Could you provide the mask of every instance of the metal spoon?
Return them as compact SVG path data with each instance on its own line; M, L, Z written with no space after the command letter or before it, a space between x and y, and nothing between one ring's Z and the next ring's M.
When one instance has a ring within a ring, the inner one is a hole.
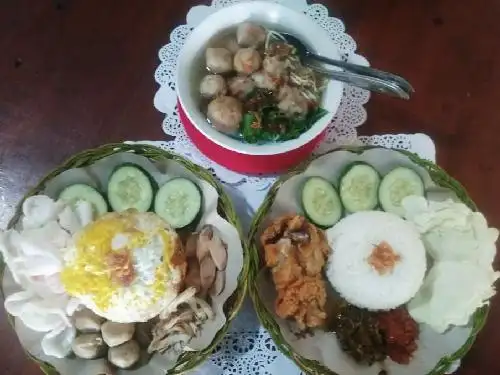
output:
M329 58L318 55L310 51L306 45L299 39L291 34L279 32L278 34L284 37L287 43L295 47L303 63L322 74L330 78L372 91L389 95L404 99L410 99L410 94L415 91L409 82L403 78L392 73L386 72L376 69ZM344 71L332 70L327 69L314 62L332 65L344 69Z

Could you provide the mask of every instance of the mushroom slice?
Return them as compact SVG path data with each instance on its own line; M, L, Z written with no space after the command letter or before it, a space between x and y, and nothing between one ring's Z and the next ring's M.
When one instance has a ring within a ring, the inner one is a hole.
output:
M198 239L199 235L199 234L195 232L196 233L191 233L188 237L186 241L185 248L185 253L187 258L196 256Z
M186 309L177 316L177 321L180 323L192 321L194 318L194 314L192 310Z
M185 279L185 285L188 287L192 287L196 288L197 291L200 291L202 287L201 283L200 272L200 265L198 261L195 257L191 257L193 258L188 258L188 266L187 273Z
M188 323L194 333L194 335L197 335L199 332L199 326L193 321L192 321Z
M213 235L213 229L211 225L206 225L200 232L198 237L197 246L197 252L196 252L198 260L201 262L205 257L209 255L210 251L210 246Z
M217 296L221 294L224 289L225 285L226 277L225 271L223 271L217 270L215 280L210 290L210 294L213 296Z
M148 348L148 353L158 352L164 353L170 350L173 354L183 352L185 345L199 332L199 326L208 319L213 319L214 313L209 304L203 300L195 296L196 292L194 288L189 288L182 293L171 303L167 309L162 312L166 317L161 319L154 327L152 331L153 338ZM204 257L203 262L211 265L213 272L215 278L216 269L211 257ZM183 305L178 311L178 306Z
M174 298L170 303L159 315L160 319L165 319L169 317L172 313L174 313L181 304L186 303L195 296L196 292L196 289L192 287L189 287L181 293Z
M184 326L185 323L179 322L179 324L177 324L170 330L169 335L171 335L179 333L184 333L189 334L190 330L191 331L190 327L186 330Z
M185 333L176 333L159 339L155 337L152 342L148 348L148 353L158 352L163 353L169 349L175 347L177 343L182 345L177 345L176 351L181 351L185 344L189 342L192 337ZM178 350L180 346L181 350Z
M187 310L178 315L173 317L165 321L160 321L153 329L153 335L160 336L166 335L175 325L181 322L186 322L194 320L194 314L191 310Z
M181 326L183 331L184 331L189 335L192 337L194 337L196 334L197 329L195 330L189 323L185 322L184 323L180 323L180 327Z
M213 319L214 315L214 313L212 309L208 303L202 299L196 297L194 301L190 301L190 306L193 310L197 318L201 321L209 320Z
M214 262L211 257L204 257L200 264L200 272L201 284L202 290L207 291L210 289L215 280L216 272L216 267Z
M210 246L210 254L218 270L222 271L226 269L228 256L227 250L227 246L222 240L219 235L214 232L212 240Z

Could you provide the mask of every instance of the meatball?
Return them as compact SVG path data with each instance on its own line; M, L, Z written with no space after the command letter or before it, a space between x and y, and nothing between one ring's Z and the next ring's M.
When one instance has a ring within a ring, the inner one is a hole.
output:
M248 22L246 22L239 25L237 29L237 41L239 45L247 47L258 47L264 43L266 39L267 34L266 30L262 27L256 24Z
M309 107L309 103L308 99L303 96L299 90L295 87L288 86L284 86L280 91L279 96L279 100L278 108L283 112L289 116L299 116L307 114Z
M233 70L233 62L232 55L230 51L224 48L207 48L205 55L207 68L213 73L225 73L229 72Z
M251 48L242 48L237 51L234 57L234 67L237 72L243 74L250 74L256 71L260 68L261 62L261 58L259 53L255 49Z
M281 60L276 56L269 56L264 59L262 64L263 66L263 70L269 75L273 77L280 77L285 73L286 63L286 62Z
M232 96L236 97L241 100L245 99L255 88L255 83L251 78L244 76L236 76L229 80L228 83L229 91Z
M209 103L207 116L214 128L223 133L235 133L239 128L243 113L242 105L240 101L232 97L226 96L222 96L215 99Z
M275 90L277 86L277 82L271 77L263 71L262 71L257 72L252 74L252 78L255 84L258 88L270 90Z
M227 91L226 83L223 77L219 75L209 74L204 77L201 81L200 86L200 94L204 97L210 99L221 95L225 95Z

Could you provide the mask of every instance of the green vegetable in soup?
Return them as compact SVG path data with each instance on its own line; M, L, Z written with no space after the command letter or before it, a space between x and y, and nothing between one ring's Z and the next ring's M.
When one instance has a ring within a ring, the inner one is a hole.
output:
M246 112L243 116L240 127L242 135L245 141L249 143L257 143L260 138L261 129L259 128L259 124L257 120L255 112Z
M318 107L314 110L309 112L307 118L308 116L308 121L310 125L309 127L310 127L315 123L318 121L328 113L328 111L320 107Z
M246 142L254 144L272 141L283 141L295 139L312 127L312 125L326 115L327 111L320 107L310 110L306 116L300 116L293 118L289 118L275 107L270 106L264 108L259 111L249 111L245 113L241 122L240 127L241 133L243 138Z

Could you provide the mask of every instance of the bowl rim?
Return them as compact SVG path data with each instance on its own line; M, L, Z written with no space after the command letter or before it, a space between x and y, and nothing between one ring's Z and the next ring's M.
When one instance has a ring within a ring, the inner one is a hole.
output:
M240 310L247 292L250 257L245 234L242 229L241 223L232 201L221 184L209 171L181 156L154 146L142 144L112 143L79 152L60 164L53 170L40 179L37 184L26 193L16 206L14 214L9 221L7 229L13 229L21 216L23 202L28 198L42 191L46 183L61 173L69 169L85 167L101 159L119 152L130 152L153 160L158 159L168 159L177 162L196 175L197 178L204 180L213 186L219 195L217 209L222 217L235 227L239 235L243 251L243 266L238 276L237 287L225 302L223 308L226 318L224 325L215 335L211 343L203 350L191 352L184 352L178 359L174 367L169 370L165 370L165 374L183 374L201 365L210 355L226 334L232 321ZM46 375L61 375L52 365L39 359L32 355L21 345L27 357L36 363ZM5 298L3 287L3 277L6 266L0 254L0 297ZM15 318L6 312L7 320L15 331Z
M216 130L205 120L201 120L193 107L189 93L190 72L185 68L194 55L188 53L192 44L200 44L196 41L203 35L206 35L205 29L212 29L213 20L232 14L241 14L242 20L231 21L231 25L224 26L210 33L209 37L204 38L204 44L218 32L226 28L254 17L256 13L284 14L300 19L302 23L306 23L306 27L312 29L311 33L314 37L313 45L322 54L340 60L341 56L337 46L324 29L305 14L280 4L261 1L252 1L239 3L231 6L225 7L211 14L195 27L187 39L179 55L176 73L176 93L178 100L190 122L209 140L227 149L241 154L256 155L268 155L283 154L298 148L312 141L326 129L333 119L339 108L343 93L344 83L337 81L331 80L327 86L326 91L328 99L323 96L323 107L327 99L329 110L327 114L315 123L305 132L295 139L277 143L251 144L235 139Z
M249 285L248 290L260 322L269 333L279 350L294 362L307 374L341 375L331 370L321 363L315 360L309 359L295 352L284 338L274 317L267 309L259 294L256 284L257 278L262 266L261 248L257 236L265 218L275 199L277 192L288 179L304 172L312 161L339 151L346 151L359 154L371 149L388 149L380 146L343 146L336 149L320 154L298 166L288 173L281 176L271 187L263 202L254 215L248 235L248 240L251 257L249 276ZM459 200L464 203L472 210L477 212L477 207L461 184L435 163L421 158L416 154L405 150L389 149L407 156L414 163L427 170L432 180L439 186L445 187L455 192ZM471 332L466 342L454 353L441 359L427 375L444 375L454 362L463 358L471 348L486 322L491 305L484 305L476 310L471 318Z

